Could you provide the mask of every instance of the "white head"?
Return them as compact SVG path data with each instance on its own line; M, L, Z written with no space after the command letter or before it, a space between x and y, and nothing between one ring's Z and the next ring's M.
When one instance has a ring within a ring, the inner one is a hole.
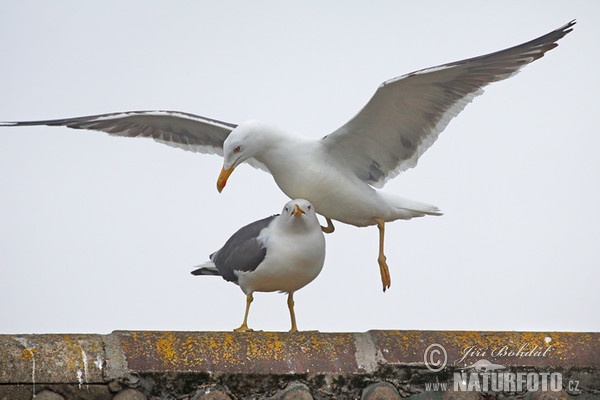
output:
M295 199L286 203L281 213L281 216L285 223L295 226L311 229L316 228L320 233L321 229L314 208L310 202L304 199Z
M235 128L228 136L223 145L224 160L222 170L217 181L217 188L220 193L225 186L230 175L238 165L247 160L258 155L264 150L267 143L265 139L265 134L266 130L262 123L255 121L248 121Z

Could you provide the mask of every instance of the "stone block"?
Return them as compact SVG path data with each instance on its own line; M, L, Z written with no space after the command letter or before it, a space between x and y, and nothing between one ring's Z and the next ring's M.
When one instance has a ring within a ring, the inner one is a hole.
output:
M146 395L143 393L137 390L133 389L126 389L121 391L114 396L113 400L148 400Z
M61 395L55 392L49 390L45 390L36 395L35 400L65 400L65 398Z
M205 388L199 390L190 400L231 400L231 398L223 389L216 387L211 387Z
M277 395L272 398L274 400L313 400L313 397L311 393L309 388L304 384L295 382L288 385L284 390L280 391Z
M379 382L370 385L364 389L360 400L401 400L401 397L398 391L394 386L389 383L385 382Z

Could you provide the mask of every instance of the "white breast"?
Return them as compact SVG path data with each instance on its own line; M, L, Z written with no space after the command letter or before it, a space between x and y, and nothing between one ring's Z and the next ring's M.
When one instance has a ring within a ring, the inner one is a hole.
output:
M263 233L268 236L266 257L255 271L238 273L238 283L245 294L255 291L269 292L274 291L293 292L305 286L316 278L322 269L325 257L325 240L321 231L299 234L280 233L276 223Z

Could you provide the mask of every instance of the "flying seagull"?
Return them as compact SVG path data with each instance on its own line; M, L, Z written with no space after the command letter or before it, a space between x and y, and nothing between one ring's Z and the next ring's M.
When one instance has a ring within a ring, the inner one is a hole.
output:
M243 324L234 331L250 331L247 324L249 309L253 299L253 291L268 292L279 291L288 293L288 305L291 321L290 333L297 331L293 296L294 292L305 286L316 278L322 270L325 257L325 239L312 204L303 198L289 201L284 207L281 214L261 219L243 227L231 236L222 248L210 255L210 261L199 266L191 273L195 275L220 275L223 279L237 284L246 295L246 306Z
M402 198L376 190L401 172L415 166L419 157L430 147L452 119L490 83L509 78L526 65L544 56L546 52L557 46L557 41L573 30L574 20L541 37L511 48L481 56L412 72L386 81L380 85L373 96L355 116L334 132L319 139L303 138L259 121L250 121L237 125L186 113L169 111L134 111L52 120L0 123L0 126L20 126L45 125L104 131L113 135L131 137L150 137L159 142L197 152L215 153L224 157L223 167L217 181L217 190L222 191L235 168L244 162L271 173L279 188L290 198L305 198L313 204L317 212L326 218L328 225L323 231L332 232L334 228L331 219L361 227L376 224L379 230L379 247L378 260L384 292L390 286L391 280L384 252L384 228L386 222L429 215L442 215L435 206Z

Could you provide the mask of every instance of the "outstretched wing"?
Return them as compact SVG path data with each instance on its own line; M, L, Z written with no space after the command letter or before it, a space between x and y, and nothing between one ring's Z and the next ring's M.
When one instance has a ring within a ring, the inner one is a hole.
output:
M223 142L236 125L195 115L187 113L172 111L131 111L61 119L34 121L12 122L1 122L0 126L33 126L37 125L58 126L64 126L76 129L84 129L101 131L113 135L127 137L148 137L165 144L183 149L197 152L222 155Z
M544 56L546 52L557 46L556 42L572 30L575 20L545 35L521 45L486 55L413 72L384 82L363 109L347 123L331 134L323 138L323 143L330 156L361 179L376 187L382 187L387 180L416 165L418 158L431 146L453 117L460 113L473 98L483 93L483 88L488 84L508 78L516 73L524 66Z

